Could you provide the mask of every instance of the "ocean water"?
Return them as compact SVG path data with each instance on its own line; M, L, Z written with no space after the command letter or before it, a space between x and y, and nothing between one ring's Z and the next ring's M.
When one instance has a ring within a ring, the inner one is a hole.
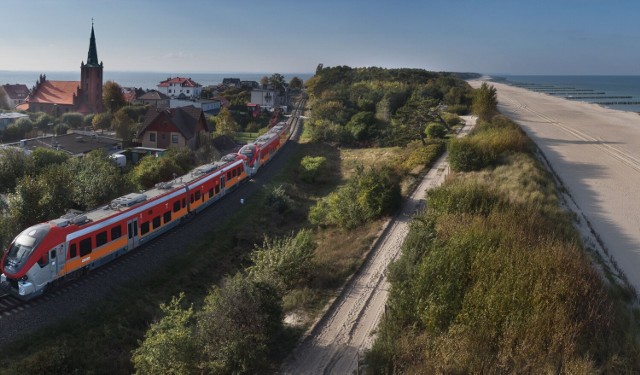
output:
M558 76L526 75L495 75L491 77L498 81L563 97L572 96L571 100L576 100L597 103L606 107L625 111L640 112L640 81L640 76ZM621 102L635 102L639 104L600 104L610 102Z
M204 86L214 85L222 82L223 78L238 78L242 80L259 81L264 76L270 76L274 73L196 73L174 72L170 73L156 72L136 72L112 71L104 70L104 81L111 80L116 82L123 87L133 87L147 89L156 89L158 84L162 81L170 77L187 77ZM80 68L76 71L66 72L59 72L8 71L4 70L0 70L0 85L5 84L25 84L29 88L33 87L38 79L40 74L46 74L48 80L75 81L80 81ZM304 81L313 76L313 73L281 73L285 78L285 83L295 76L300 78Z

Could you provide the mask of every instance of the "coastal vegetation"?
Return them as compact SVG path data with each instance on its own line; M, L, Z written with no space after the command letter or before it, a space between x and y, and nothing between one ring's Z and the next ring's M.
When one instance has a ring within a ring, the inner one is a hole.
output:
M274 370L295 344L302 333L316 318L337 288L359 267L386 217L444 148L445 141L441 132L426 133L427 124L402 124L406 116L396 115L412 99L435 109L439 104L465 106L470 105L471 89L455 76L418 70L338 67L322 69L309 83L311 118L305 125L304 139L282 163L285 167L274 171L273 181L248 199L238 211L229 214L224 223L208 228L202 239L184 246L180 254L151 274L140 277L135 286L123 286L86 314L47 330L47 335L39 335L36 346L27 338L12 345L0 357L0 365L21 371L139 373L251 373ZM446 129L458 126L457 115L446 113L442 106L436 110L446 123L433 119ZM331 203L339 195L348 196L350 207L341 218L338 207ZM336 132L323 139L315 136L325 126ZM328 102L343 113L321 110ZM312 211L323 212L322 220L314 221ZM42 358L55 358L43 365ZM82 352L71 349L83 347Z
M533 157L531 143L517 126L502 116L494 116L491 121L481 121L468 138L450 141L451 168L456 172L443 186L428 192L427 209L414 218L400 259L391 266L389 274L391 289L386 311L373 348L367 356L367 373L521 373L542 372L565 373L634 373L640 370L637 308L633 306L634 297L626 287L605 281L593 260L585 251L573 226L571 215L559 207L558 193L552 178Z

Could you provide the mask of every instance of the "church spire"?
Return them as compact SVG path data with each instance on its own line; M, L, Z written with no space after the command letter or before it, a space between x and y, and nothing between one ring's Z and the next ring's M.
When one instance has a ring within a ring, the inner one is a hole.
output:
M97 54L97 50L96 46L94 30L93 23L93 18L92 21L92 27L91 31L90 44L88 53L87 64L85 65L92 66L99 66Z

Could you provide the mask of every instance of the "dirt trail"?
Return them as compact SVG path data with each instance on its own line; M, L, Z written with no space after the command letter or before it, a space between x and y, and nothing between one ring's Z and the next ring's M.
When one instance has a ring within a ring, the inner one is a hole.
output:
M284 365L282 369L282 374L350 374L355 372L365 350L370 348L375 338L373 334L384 313L389 287L386 275L387 266L400 254L401 246L409 230L409 225L412 215L423 207L427 190L440 185L449 171L445 153L435 164L412 194L403 204L400 211L387 225L381 236L377 240L366 261L345 287L340 295ZM465 116L466 125L460 135L465 134L475 123L475 118Z

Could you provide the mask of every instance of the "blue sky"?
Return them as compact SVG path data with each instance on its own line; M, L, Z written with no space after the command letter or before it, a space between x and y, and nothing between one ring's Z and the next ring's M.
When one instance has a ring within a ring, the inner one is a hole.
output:
M629 0L414 0L379 1L333 0L310 1L300 0L233 0L229 1L207 0L1 0L0 5L0 70L75 71L86 58L92 17L94 17L99 59L104 62L106 70L131 71L234 72L313 72L318 64L360 66L406 67L436 70L518 74L601 74L640 75L640 2Z

